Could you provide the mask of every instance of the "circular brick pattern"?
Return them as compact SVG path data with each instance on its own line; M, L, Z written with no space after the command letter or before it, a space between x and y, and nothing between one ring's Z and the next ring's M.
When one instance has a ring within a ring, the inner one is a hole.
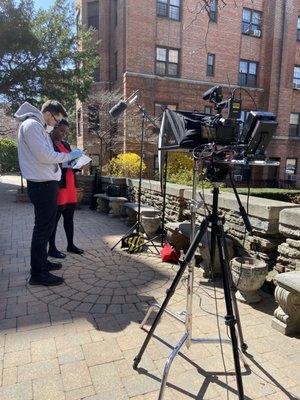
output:
M53 287L32 286L28 285L29 291L40 301L71 311L85 312L98 314L115 313L121 313L137 311L154 302L158 296L164 297L165 291L174 275L174 271L166 264L162 263L158 255L144 253L129 255L125 252L105 250L98 251L86 251L83 256L68 254L67 259L63 260L63 269L53 272L57 275L64 276L65 284Z

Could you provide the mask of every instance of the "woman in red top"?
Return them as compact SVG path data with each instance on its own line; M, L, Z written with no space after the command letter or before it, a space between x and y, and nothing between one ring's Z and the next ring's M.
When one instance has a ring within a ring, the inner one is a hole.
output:
M83 250L74 245L73 241L74 233L74 220L73 222L74 213L77 201L77 195L74 170L73 170L71 165L65 164L61 164L62 175L61 180L59 183L59 189L57 202L58 208L55 228L49 240L49 248L48 255L57 258L64 258L67 256L58 250L55 244L55 240L57 225L62 214L63 216L63 223L68 243L66 251L78 254L84 254ZM67 136L69 132L69 124L66 120L62 120L52 131L51 136L55 151L67 153L71 151L70 145L67 142L63 141Z

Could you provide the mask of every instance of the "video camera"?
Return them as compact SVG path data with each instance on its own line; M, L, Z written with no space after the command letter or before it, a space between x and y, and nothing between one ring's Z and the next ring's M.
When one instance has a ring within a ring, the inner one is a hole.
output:
M213 144L219 147L226 147L230 146L236 156L261 159L265 157L265 150L276 130L278 124L276 120L276 116L270 112L254 111L250 112L242 130L240 129L241 101L230 97L228 100L222 101L222 87L216 86L204 93L203 99L214 103L217 111L217 115L210 115L197 112L165 110L163 116L159 138L159 150L176 151L182 149L191 150L209 144ZM227 116L223 116L222 111L227 108Z

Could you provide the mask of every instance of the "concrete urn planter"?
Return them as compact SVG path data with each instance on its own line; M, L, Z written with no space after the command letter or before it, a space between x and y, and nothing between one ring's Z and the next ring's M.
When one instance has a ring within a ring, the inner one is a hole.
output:
M144 230L146 234L150 237L154 236L160 226L161 222L161 217L158 213L152 212L144 212L141 216L141 223Z
M247 257L236 257L231 260L230 265L231 268L233 281L238 290L236 297L239 301L250 304L259 302L261 298L256 291L261 288L265 280L266 276L268 272L268 267L265 262L253 258Z

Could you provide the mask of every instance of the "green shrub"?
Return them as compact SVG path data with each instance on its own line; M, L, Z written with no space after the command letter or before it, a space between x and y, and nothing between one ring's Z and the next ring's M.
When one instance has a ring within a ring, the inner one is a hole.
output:
M108 162L102 169L103 174L119 177L123 177L136 178L139 176L140 164L140 156L134 153L123 153L118 155ZM142 169L143 173L146 169L146 166L144 162L142 164Z
M300 190L294 189L289 189L267 188L251 188L250 191L250 195L256 197L264 198L279 201L288 202L292 202L298 204L300 204ZM247 195L248 193L248 189L246 188L238 188L238 192L241 194Z
M11 139L6 138L4 139L0 139L0 164L1 172L14 172L19 171L18 157L17 150L17 145L15 141Z

